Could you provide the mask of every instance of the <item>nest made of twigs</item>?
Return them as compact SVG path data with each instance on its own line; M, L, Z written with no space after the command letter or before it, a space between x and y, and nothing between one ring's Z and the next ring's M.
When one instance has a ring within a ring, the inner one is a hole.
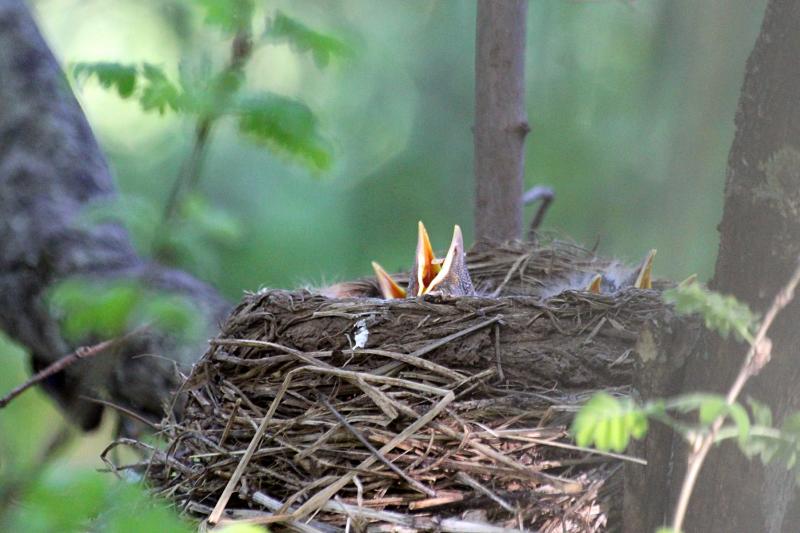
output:
M365 298L331 299L306 291L266 290L244 296L182 388L183 402L180 417L170 415L161 426L169 447L153 454L146 474L152 487L194 513L207 516L214 506L225 509L224 519L245 519L272 524L273 530L338 531L342 529L380 531L469 531L536 530L546 532L602 530L617 522L621 506L621 457L580 449L569 439L568 428L572 415L591 394L601 390L618 395L629 394L638 332L646 325L674 319L657 290L626 289L614 294L593 294L572 290L544 298L549 285L603 269L609 263L578 247L561 244L540 247L514 243L469 254L470 272L484 296L395 300Z

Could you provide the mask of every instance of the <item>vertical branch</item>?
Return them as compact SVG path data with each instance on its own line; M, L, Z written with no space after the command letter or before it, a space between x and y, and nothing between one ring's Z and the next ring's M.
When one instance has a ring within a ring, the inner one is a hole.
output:
M199 181L206 151L210 139L211 129L219 117L215 114L206 114L199 117L197 121L192 149L182 166L167 198L162 219L162 226L167 226L173 218L185 195L193 191ZM250 27L242 26L237 32L231 44L231 57L222 74L222 79L229 75L234 76L240 75L252 53L252 39ZM223 84L212 88L219 100L223 100L229 96L227 87Z
M527 0L478 0L475 63L475 100L474 159L476 186L476 239L498 241L520 238L522 234L522 206L524 163L524 140L530 129L524 105L525 89L524 70Z
M736 118L736 132L728 160L724 208L720 229L720 245L712 287L717 291L733 294L761 313L769 308L771 295L778 292L782 280L789 279L800 253L800 219L797 208L800 203L800 76L797 52L800 47L800 3L795 0L769 0L760 33L748 60ZM723 443L707 456L686 514L686 531L750 531L795 532L800 518L800 492L796 489L792 472L776 462L767 466L743 456L733 443ZM800 388L796 385L800 371L800 359L796 355L800 340L800 305L796 302L787 307L770 330L774 354L781 354L756 377L748 382L743 393L771 406L777 424L800 407ZM684 390L725 391L740 372L739 346L732 340L711 339L707 357L691 359L687 368Z

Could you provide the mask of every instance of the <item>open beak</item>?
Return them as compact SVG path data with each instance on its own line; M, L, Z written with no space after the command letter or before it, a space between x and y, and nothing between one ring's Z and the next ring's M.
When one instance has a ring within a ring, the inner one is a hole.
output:
M456 224L448 252L441 266L440 270L429 284L423 289L422 294L444 294L455 296L471 295L475 293L467 267L462 234L460 227Z
M640 265L621 280L616 280L615 277L608 272L595 275L584 288L585 291L592 293L599 294L603 292L604 281L610 286L618 290L625 287L632 287L642 289L648 289L652 288L652 271L656 250L652 249L648 253Z
M372 266L377 278L382 297L386 299L401 298L405 298L407 294L406 290L399 286L395 281L378 263L373 261Z
M652 288L652 271L654 258L658 250L655 249L650 250L637 271L637 276L633 285L635 288L646 289Z
M432 248L428 234L423 223L419 221L418 230L418 238L414 262L407 290L403 289L380 265L373 261L372 265L378 281L382 296L387 299L423 296L425 294L444 294L453 296L470 295L475 293L467 268L464 250L463 237L460 227L456 224L448 253L444 259L436 258Z
M408 288L408 294L413 297L420 296L425 293L425 290L442 269L441 261L436 259L430 241L427 231L423 223L419 220L418 227L418 238L414 263L411 273Z
M586 286L585 291L597 294L600 294L601 292L603 278L602 274L596 274Z

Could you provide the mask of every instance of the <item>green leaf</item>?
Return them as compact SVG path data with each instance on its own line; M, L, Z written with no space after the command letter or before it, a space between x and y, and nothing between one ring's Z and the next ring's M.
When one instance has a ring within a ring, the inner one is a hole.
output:
M669 401L669 407L685 413L697 410L699 423L703 430L709 430L714 421L720 417L730 418L736 425L740 445L744 446L748 439L751 427L751 423L749 415L745 408L739 403L728 405L725 398L719 395L700 393L682 395Z
M332 58L342 58L352 56L354 52L344 41L311 29L303 24L278 10L274 17L268 23L265 33L265 37L276 42L288 42L292 49L302 53L309 52L312 56L316 65L320 68L327 66Z
M232 69L226 68L219 72L214 72L212 63L206 57L196 62L182 61L179 65L179 74L178 105L181 111L208 119L213 119L231 112L231 103L232 99L244 83L246 74L240 69Z
M629 399L619 400L606 393L598 393L593 396L581 409L576 415L571 430L578 446L593 446L602 450L624 451L631 438L642 438L646 433L648 426L647 415Z
M764 464L768 464L775 456L779 449L781 444L779 440L768 436L762 436L751 434L750 438L743 442L740 441L740 447L743 453L749 457L759 455ZM769 406L748 396L747 400L755 426L762 428L772 428L773 420L772 412Z
M732 331L737 338L752 342L758 318L756 314L752 312L746 304L738 301L735 297L721 294L705 289L695 282L687 285L682 285L664 292L662 297L669 303L674 304L676 309L679 313L688 314L696 313L702 316L708 329L715 331L725 339Z
M779 448L776 452L776 456L789 468L795 468L798 486L800 483L800 469L797 468L797 460L800 453L800 412L796 412L786 417L781 427L781 434L784 440Z
M183 338L192 338L198 334L195 312L185 299L181 297L168 295L157 295L144 301L137 311L140 316L140 321L153 323L161 330Z
M241 132L277 151L298 158L318 170L327 170L331 164L331 148L319 132L317 119L306 105L296 100L270 93L261 93L240 98L236 101L234 112L239 116L239 128Z
M766 404L758 401L754 398L748 395L747 401L753 416L753 420L757 425L771 427L773 423L773 418L771 408Z
M163 114L168 109L175 111L180 111L183 107L183 96L181 91L167 77L162 69L154 65L145 62L142 67L143 86L139 100L141 106L144 111L158 110L159 114Z
M219 533L267 533L268 530L262 526L251 524L236 524L232 525L226 526L219 529Z
M757 426L753 428L750 436L744 443L740 443L740 447L747 456L758 455L764 464L769 464L776 460L788 469L795 472L796 483L800 486L800 466L797 461L800 454L800 412L795 412L786 417L779 430L766 426ZM767 409L767 407L763 406L756 409ZM766 417L763 413L755 416Z
M228 245L236 243L241 237L243 231L239 220L226 211L214 208L205 198L197 194L193 194L188 196L181 206L181 213L186 225L203 235L203 237L222 245Z
M728 415L735 423L738 429L739 435L739 446L745 446L749 437L751 426L751 422L748 413L742 405L738 403L734 403L733 405L728 406Z
M141 295L137 287L127 282L120 282L113 284L97 284L81 280L67 280L57 285L51 293L50 302L58 316L62 316L62 332L69 341L77 341L93 335L102 338L115 337L124 332L128 324L131 312L139 301Z
M30 533L60 531L85 531L92 517L102 510L109 478L92 471L70 469L63 466L57 469L50 469L45 475L41 475L31 481L20 502L10 507L11 515L7 523L9 531L22 531Z
M699 420L702 425L710 426L719 416L721 416L727 412L727 407L724 397L713 395L704 395L699 406L699 412L698 416Z
M252 0L195 0L195 3L203 9L205 13L205 23L218 27L226 32L233 33L241 29L248 29L252 23L254 4Z
M93 531L100 531L112 533L137 533L147 531L155 531L167 533L189 533L195 529L180 519L178 515L168 507L166 503L150 497L140 485L122 482L118 482L107 492L105 509L96 519L92 521Z
M108 199L104 199L91 203L81 212L80 223L89 226L104 223L118 223L124 226L129 232L136 248L141 254L147 254L151 246L162 216L160 210L149 198L127 194Z
M168 109L175 111L181 110L184 97L178 87L171 82L161 68L146 62L139 67L132 65L122 65L117 63L99 62L97 63L78 63L73 66L73 75L77 81L82 81L94 76L103 87L109 89L114 87L122 98L136 97L144 111L156 110L162 114Z
M94 76L103 88L109 89L114 88L121 98L128 98L133 95L136 86L137 74L137 70L135 66L131 65L127 65L111 62L77 62L72 67L72 73L76 80L80 82Z
M127 280L100 282L71 278L56 285L50 295L49 302L55 315L60 317L62 332L67 339L73 342L82 342L88 338L103 339L116 337L136 327L147 324L161 331L177 336L189 337L197 333L191 305L182 297L151 290L134 281Z

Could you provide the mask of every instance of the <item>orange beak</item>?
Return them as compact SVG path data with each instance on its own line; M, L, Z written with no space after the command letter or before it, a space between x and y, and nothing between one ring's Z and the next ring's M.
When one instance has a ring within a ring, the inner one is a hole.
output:
M592 279L585 289L588 292L599 294L601 293L601 289L603 278L602 274L596 274Z
M424 289L423 294L445 294L453 296L473 295L475 291L466 264L462 232L459 226L455 224L452 240L446 256L437 275Z
M383 297L389 299L393 298L416 297L426 294L445 294L457 296L474 294L474 289L466 265L462 232L459 226L455 225L453 237L448 253L444 259L439 259L435 257L424 223L418 222L418 238L414 261L407 290L403 290L387 272L373 261L373 265Z
M636 279L633 285L635 288L646 289L652 288L652 271L654 259L657 251L656 249L651 249L639 267Z
M408 294L414 297L424 294L425 289L442 269L441 261L435 258L435 257L425 225L420 221L418 224L418 238L414 262L411 273L408 289Z
M373 269L376 275L382 296L386 299L405 298L407 294L405 289L399 286L396 282L378 263L373 261L372 264Z

